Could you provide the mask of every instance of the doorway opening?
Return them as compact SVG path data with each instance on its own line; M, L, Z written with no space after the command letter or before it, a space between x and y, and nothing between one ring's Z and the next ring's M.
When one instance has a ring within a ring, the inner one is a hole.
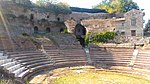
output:
M46 28L46 33L50 33L51 31L49 27Z
M31 22L34 18L34 14L31 14L30 17Z
M85 48L85 39L86 33L86 29L83 25L79 24L77 24L75 28L75 32L74 32L76 37L79 41L83 48L84 46Z
M34 33L38 33L38 27L36 25L34 28Z

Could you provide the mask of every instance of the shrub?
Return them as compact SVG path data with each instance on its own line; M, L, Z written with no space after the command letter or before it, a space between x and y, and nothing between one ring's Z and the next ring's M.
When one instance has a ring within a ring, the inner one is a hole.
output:
M68 33L68 32L67 28L64 28L64 33Z
M92 34L93 33L89 32L86 34L85 41L85 45L87 45L91 42L92 42L90 38L88 38L92 36Z
M26 33L22 33L23 36L30 36Z
M114 32L104 32L97 34L98 33L94 33L88 32L90 33L87 33L85 40L85 44L87 45L89 43L106 43L110 40L113 40L114 38L117 34Z

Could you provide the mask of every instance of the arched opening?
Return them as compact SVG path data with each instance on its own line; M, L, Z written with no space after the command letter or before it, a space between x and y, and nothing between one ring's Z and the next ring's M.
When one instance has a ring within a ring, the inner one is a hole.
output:
M49 15L46 17L49 18Z
M60 33L64 32L64 29L62 27L60 30Z
M60 21L60 18L58 16L57 21Z
M34 33L38 33L38 27L36 25L34 28Z
M85 39L86 33L86 29L83 25L79 24L77 24L75 28L75 32L74 32L76 36L76 37L80 42L80 43L84 48L85 46Z
M30 16L30 20L33 20L34 18L34 14L31 14Z
M51 31L49 27L46 28L46 33L50 33Z

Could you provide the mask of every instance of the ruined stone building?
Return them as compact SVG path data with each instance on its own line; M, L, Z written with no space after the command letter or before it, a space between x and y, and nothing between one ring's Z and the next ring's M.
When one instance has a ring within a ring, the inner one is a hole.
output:
M70 8L72 9L72 13L70 14L56 14L58 15L49 12L41 13L39 12L38 8L35 8L29 9L22 6L15 5L15 3L21 3L25 4L26 1L24 0L13 0L13 2L8 4L7 2L7 8L6 6L4 12L7 17L8 21L10 21L10 24L12 27L13 30L13 26L16 26L20 28L20 29L16 30L22 33L24 32L27 33L37 32L41 33L48 32L60 32L67 28L70 33L74 33L76 35L85 34L88 32L94 32L98 33L106 31L113 31L121 34L127 36L143 36L143 12L139 10L136 10L134 9L126 13L122 13L110 14L103 10L96 10L96 12L93 12L94 9L88 9L74 8ZM10 2L12 1L10 0L6 0ZM20 30L24 30L23 32ZM80 11L78 11L79 9L80 9Z
M113 31L121 34L127 36L143 36L143 15L142 11L133 9L133 10L130 11L126 13L111 14L107 13L88 13L74 12L69 16L74 19L67 22L70 22L72 21L72 24L75 24L73 25L69 24L71 25L67 27L70 28L72 30L76 27L75 25L79 24L80 24L85 27L87 32L97 32L97 33L105 31Z

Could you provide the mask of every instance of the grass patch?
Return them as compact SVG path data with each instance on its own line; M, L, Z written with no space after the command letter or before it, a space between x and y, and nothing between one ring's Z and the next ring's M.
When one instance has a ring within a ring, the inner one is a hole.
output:
M149 80L144 77L137 75L130 74L120 73L108 71L103 70L99 70L88 68L84 68L78 67L80 68L64 69L59 71L58 69L56 72L60 72L59 73L61 75L56 74L58 75L54 75L55 73L55 71L53 71L53 77L55 78L49 78L50 84L150 84L150 80Z
M89 66L80 66L78 67L73 67L61 68L53 70L46 74L40 75L39 75L31 80L30 82L34 84L37 84L36 80L37 81L41 80L41 84L150 84L150 80L145 77L137 75L124 73L118 72L113 70L111 71L112 70L96 69L95 67Z
M59 77L52 80L52 84L150 84L150 81L147 80L143 78L136 76L132 76L134 75L130 76L125 74L120 74L113 72L109 72L101 71L97 73L86 72L80 73L70 73L63 75L62 75Z
M14 81L10 80L6 80L2 79L1 81L0 79L0 84L15 84Z

